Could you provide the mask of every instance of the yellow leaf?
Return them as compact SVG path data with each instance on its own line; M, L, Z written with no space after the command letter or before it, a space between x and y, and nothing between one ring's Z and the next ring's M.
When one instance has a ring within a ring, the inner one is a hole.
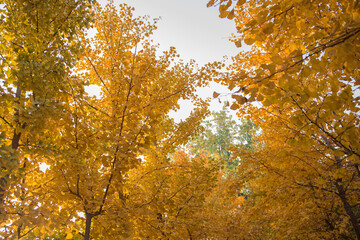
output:
M298 29L302 29L303 24L305 23L305 19L301 19L296 22L296 26Z
M4 35L4 39L7 41L11 41L15 38L13 36L9 35Z
M220 94L214 91L213 94L213 98L217 98Z
M252 45L255 41L255 39L251 38L248 38L244 39L245 44L250 45Z
M265 25L263 28L263 32L266 34L271 34L273 32L273 28L274 24L271 22L270 22L266 24Z
M207 7L210 7L214 5L215 0L211 0L207 3Z
M283 61L281 57L276 53L271 57L271 61L276 64L279 65L283 63Z
M224 10L225 11L221 11L219 16L220 18L224 18L230 13L228 11Z
M257 99L257 101L261 101L259 102L263 101L264 97L262 96L264 95L258 94Z
M70 231L68 234L67 232L66 239L72 239L73 237L73 235Z
M230 108L231 110L235 110L239 108L239 105L237 103L233 103Z
M266 99L262 102L263 106L269 106L273 103L268 99Z
M231 10L227 16L227 18L231 20L232 19L235 17L234 10L235 9Z
M242 104L246 102L248 100L246 98L240 95L232 95L232 98L236 99L236 101L240 104Z
M238 0L237 2L237 6L239 6L243 5L246 1L247 0Z

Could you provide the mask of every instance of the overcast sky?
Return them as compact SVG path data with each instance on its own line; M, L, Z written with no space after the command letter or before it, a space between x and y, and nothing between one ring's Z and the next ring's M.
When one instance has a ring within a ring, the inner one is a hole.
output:
M229 57L234 56L239 50L233 43L229 41L231 34L237 32L233 21L219 18L219 13L217 8L206 8L207 0L114 0L115 6L121 3L125 3L135 8L135 16L149 15L151 19L161 17L161 20L157 23L158 28L153 35L154 43L159 43L161 50L168 50L170 46L174 46L182 59L186 61L193 59L201 66L209 62L218 61L222 60L225 55ZM180 111L176 114L170 114L176 119L180 119L186 117L192 108L189 104L183 103ZM212 96L213 91L226 92L226 88L219 88L219 86L212 85L212 87L206 91L202 90L201 93L204 97ZM211 105L211 110L220 110L223 106L217 102L219 100L214 100ZM101 4L106 4L107 0L100 0Z
M160 44L160 49L165 50L172 46L176 48L184 60L195 59L200 65L217 60L221 60L224 55L232 56L239 50L228 40L232 33L236 31L233 21L222 19L218 17L219 13L217 8L206 8L207 0L114 0L115 4L125 3L131 6L135 7L135 14L139 16L148 15L152 18L162 17L157 25L158 29L154 34L154 41Z

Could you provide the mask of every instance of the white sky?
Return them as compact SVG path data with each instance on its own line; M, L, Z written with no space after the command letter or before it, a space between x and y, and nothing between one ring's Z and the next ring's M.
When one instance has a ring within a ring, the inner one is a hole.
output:
M135 15L140 16L147 15L151 18L161 18L157 25L158 29L155 32L153 36L154 43L159 43L159 47L161 51L169 49L170 46L174 46L182 59L186 62L193 59L201 66L209 62L218 61L222 60L225 55L230 58L240 51L235 47L234 43L230 42L231 33L235 33L236 29L233 21L219 18L219 13L217 8L206 8L207 0L114 0L115 6L121 3L125 3L135 8ZM171 116L177 119L185 118L189 113L191 109L191 105L184 103L176 114L172 113ZM205 97L212 96L213 91L222 92L228 92L226 88L213 84L211 88L206 90L201 90L201 95ZM214 99L211 105L211 110L220 110L223 106ZM100 0L99 3L106 4L107 0Z
M185 61L190 59L194 59L201 65L205 64L212 61L221 60L224 55L232 56L239 51L228 39L236 30L233 20L222 19L218 17L219 13L217 8L206 8L207 0L114 0L115 4L125 3L131 6L135 7L135 15L139 16L148 15L152 18L162 17L157 24L158 28L153 37L155 43L159 43L161 50L167 50L171 45L175 47ZM107 2L103 0L100 2Z

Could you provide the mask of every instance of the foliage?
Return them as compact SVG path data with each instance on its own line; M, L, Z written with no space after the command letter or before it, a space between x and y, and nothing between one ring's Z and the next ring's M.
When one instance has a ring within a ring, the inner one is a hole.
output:
M129 186L129 199L132 203L135 211L134 220L135 234L134 239L142 239L153 238L180 239L193 238L198 239L204 235L204 223L208 221L202 214L206 208L206 201L207 196L215 186L220 174L217 163L210 160L205 155L201 156L192 157L186 152L177 152L171 159L165 156L162 148L160 153L157 149L152 149L149 157L143 167L137 169L131 173L130 177L132 180Z
M257 129L253 122L247 119L243 119L240 124L236 123L225 106L224 106L222 110L218 112L212 112L209 120L203 122L204 129L198 135L193 137L190 144L194 152L204 152L220 160L227 171L234 170L239 163L239 159L233 159L230 147L233 145L237 145L247 149L251 149L253 142L253 134L256 134Z
M29 115L38 114L33 108L43 104L48 107L37 115L36 121L14 120L20 127L22 139L15 150L21 146L18 163L21 167L18 181L14 181L7 190L3 206L5 219L1 224L3 238L53 239L107 239L130 239L155 236L177 232L181 237L185 233L181 222L166 225L166 229L159 231L150 226L160 215L181 221L183 212L187 221L190 213L198 211L207 192L211 190L217 172L211 167L202 167L206 162L205 157L192 160L181 155L172 162L167 160L177 147L187 142L190 137L198 132L202 119L207 113L207 102L198 98L194 92L195 88L206 85L211 75L220 65L216 63L198 68L194 62L186 63L177 60L178 55L174 48L159 55L150 38L156 27L147 17L134 17L132 8L121 4L118 11L111 2L103 9L97 4L94 10L94 25L97 34L89 40L77 29L70 30L77 36L68 35L74 43L67 39L70 48L75 43L83 47L76 65L72 65L72 58L63 55L60 48L48 55L55 57L52 64L62 67L60 76L55 80L46 75L31 75L35 81L23 94L21 98L12 100L16 106L25 99L23 103ZM197 107L186 120L176 123L167 116L169 111L179 109L178 99L191 100ZM84 90L85 85L96 85L102 90L99 96L89 96ZM162 171L156 171L157 163L162 158L168 167ZM147 171L154 171L155 175L149 174L139 182L138 175ZM44 64L33 64L46 68L49 74L57 68ZM18 113L14 110L12 115L28 119L19 108ZM39 82L52 81L47 92L47 85L40 86ZM188 201L190 211L179 211L185 206ZM191 184L182 192L184 180ZM34 97L31 91L31 86L39 91ZM176 161L184 158L184 169ZM45 18L49 23L53 20L51 14ZM159 154L159 150L163 151L159 160L153 152ZM39 102L31 103L41 96L45 97ZM161 182L151 181L147 177L155 178ZM29 84L31 79L27 78L23 84ZM43 44L45 37L37 39ZM186 200L193 193L193 199ZM47 170L40 169L46 164ZM22 151L27 148L33 151ZM164 189L158 185L164 184ZM176 191L180 192L171 197Z
M0 236L5 239L262 239L360 239L359 212L360 187L359 104L359 64L360 4L354 0L282 0L210 0L208 6L219 6L221 16L235 21L239 35L232 40L237 46L248 45L252 50L239 53L226 73L217 74L218 62L200 68L193 62L183 63L173 47L161 54L151 40L156 22L144 17L134 17L132 8L122 4L118 9L111 2L104 9L90 0L24 1L3 0L0 11L0 103ZM230 108L237 111L238 116L250 119L237 126L225 110L213 114L213 119L200 126L208 112L206 103L195 94L195 89L206 85L216 75L216 80L232 89L234 102ZM179 99L189 100L197 106L188 118L178 124L168 117L169 111L179 109ZM83 89L91 84L101 89L99 96L91 96ZM87 38L84 32L93 19L96 32L92 38ZM193 149L180 150L190 139Z
M243 176L252 187L254 192L239 222L250 238L283 239L360 239L359 208L360 161L359 130L359 59L360 6L357 1L348 0L340 1L305 0L291 1L276 1L240 0L233 2L229 0L209 1L209 6L219 4L221 17L227 17L235 21L239 35L234 41L239 47L243 43L252 47L250 51L240 52L234 59L234 63L228 73L220 80L234 90L233 98L237 101L230 107L243 116L249 116L263 131L258 143L264 142L253 153L238 151L247 164L243 165ZM252 105L256 101L262 108Z
M5 237L10 230L4 226L10 222L19 227L16 231L16 237L21 238L29 232L29 228L21 226L27 225L20 218L26 215L31 222L41 225L33 213L41 209L35 197L27 195L26 190L37 190L36 182L29 184L25 178L32 180L34 171L40 169L37 163L38 155L48 151L52 141L47 132L57 127L56 121L60 120L70 90L67 78L70 74L70 70L81 51L81 46L75 35L80 34L84 28L88 27L92 17L90 10L93 0L70 1L66 0L46 1L2 0L0 14L0 106L0 169L0 222L1 234L5 231Z

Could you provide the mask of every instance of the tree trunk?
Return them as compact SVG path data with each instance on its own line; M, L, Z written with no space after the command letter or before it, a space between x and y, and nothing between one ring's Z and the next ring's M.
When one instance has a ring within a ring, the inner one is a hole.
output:
M7 175L0 177L0 215L2 211L2 207L1 207L4 202L5 197L8 186L8 180L10 176L9 172ZM12 149L15 150L19 147L21 132L17 132L15 128L14 130L11 145ZM19 84L17 87L16 94L15 96L18 100L15 101L15 103L19 103L19 100L21 96L21 89ZM16 107L14 116L17 118L19 117L19 111ZM6 168L5 166L1 166L2 170L6 170Z
M2 208L1 207L4 202L5 198L5 193L7 189L8 178L8 174L0 178L0 215L2 211Z
M342 202L344 207L347 214L350 218L350 221L356 234L358 240L360 240L360 228L359 223L355 214L351 206L346 197L346 193L342 185L337 181L336 180L335 185L339 194L339 196Z
M86 219L85 232L84 236L84 240L90 240L91 223L92 222L93 214L87 213L85 215Z

